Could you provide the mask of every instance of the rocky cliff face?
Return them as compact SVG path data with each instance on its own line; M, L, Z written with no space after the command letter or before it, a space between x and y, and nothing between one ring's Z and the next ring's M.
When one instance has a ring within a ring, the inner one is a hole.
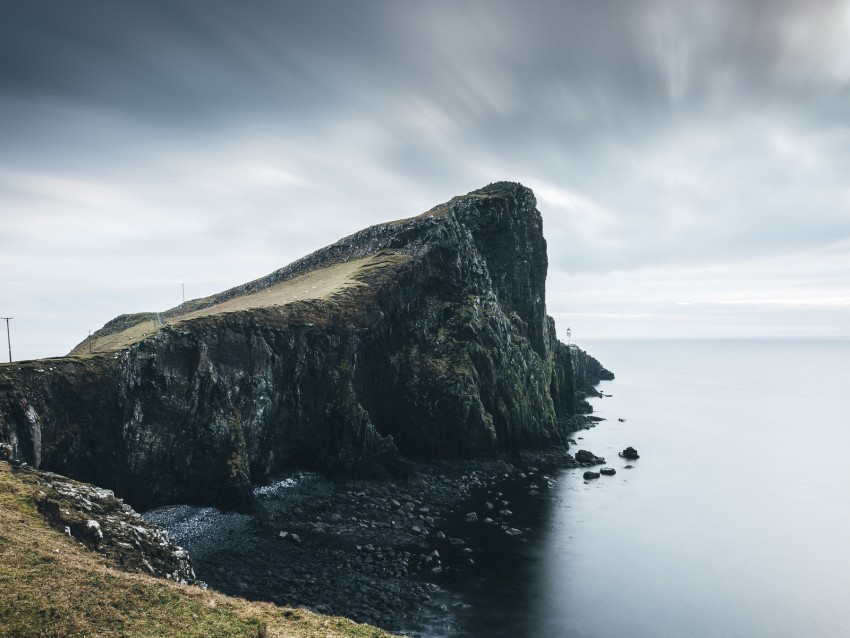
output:
M161 326L153 313L116 318L66 358L0 366L0 435L32 464L115 489L138 508L179 500L225 505L238 503L250 493L250 485L294 465L353 475L403 472L404 458L467 458L504 454L560 442L564 425L583 409L582 393L610 373L584 351L559 343L545 309L546 245L533 192L515 183L498 183L445 203L418 217L367 228L262 279L163 313Z

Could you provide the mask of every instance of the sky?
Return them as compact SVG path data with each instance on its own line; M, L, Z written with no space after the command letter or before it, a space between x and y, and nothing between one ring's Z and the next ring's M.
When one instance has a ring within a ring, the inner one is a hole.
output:
M535 190L549 247L548 308L562 334L570 326L574 340L610 338L850 337L850 3L826 0L370 1L157 1L30 0L0 3L0 316L9 317L14 360L61 355L119 313L170 309L185 299L200 297L252 280L368 225L418 214L443 201L501 179L521 182Z

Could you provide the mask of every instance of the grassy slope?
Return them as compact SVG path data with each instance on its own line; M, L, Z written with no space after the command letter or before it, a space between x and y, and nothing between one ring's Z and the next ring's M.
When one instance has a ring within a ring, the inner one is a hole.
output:
M202 637L276 637L299 638L314 637L391 638L388 633L343 619L322 616L300 609L289 609L263 603L254 603L144 575L120 571L103 558L49 526L36 509L34 497L40 487L34 474L11 470L7 463L0 461L0 638L58 638L83 636L127 638Z
M164 320L166 324L173 325L211 315L276 306L284 306L298 301L330 299L351 290L367 286L364 280L377 268L395 268L405 259L397 254L389 256L386 252L380 255L374 255L361 259L338 263L296 276L263 289L234 297L225 301L196 310L193 309L206 300L196 300L176 309L177 313ZM119 350L138 342L155 333L158 328L156 320L144 319L126 329L95 337L78 345L70 354L84 356L91 352L101 353Z

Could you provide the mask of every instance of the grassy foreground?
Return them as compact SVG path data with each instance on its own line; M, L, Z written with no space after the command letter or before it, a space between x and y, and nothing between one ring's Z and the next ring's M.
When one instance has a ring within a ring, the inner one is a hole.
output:
M269 604L250 602L144 575L121 571L74 540L49 526L36 508L35 496L40 488L34 475L15 471L6 462L0 462L0 638L47 638L106 637L137 638L193 637L298 638L314 637L391 638L389 633L344 619L318 615L305 610L284 608Z

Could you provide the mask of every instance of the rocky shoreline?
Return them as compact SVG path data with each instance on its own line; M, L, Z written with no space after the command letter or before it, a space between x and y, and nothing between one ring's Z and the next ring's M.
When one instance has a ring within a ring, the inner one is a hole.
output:
M523 543L533 531L522 511L532 499L543 497L554 485L554 476L560 469L590 466L579 462L563 447L544 452L529 453L508 461L442 462L416 465L412 476L406 482L354 480L335 482L311 473L293 473L255 490L256 508L249 514L186 506L169 506L146 513L145 519L167 529L173 541L189 550L198 578L223 593L341 616L410 635L452 635L456 609L465 603L451 593L462 580L475 577L480 565L499 558L492 555L494 538L501 544Z

